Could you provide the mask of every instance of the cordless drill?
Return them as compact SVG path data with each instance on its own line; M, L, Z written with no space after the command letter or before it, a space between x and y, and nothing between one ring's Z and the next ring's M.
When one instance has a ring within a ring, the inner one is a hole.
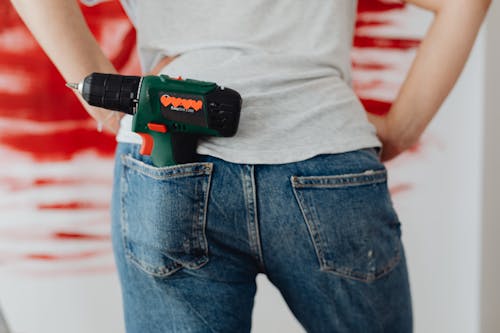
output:
M68 83L67 86L78 90L84 99L91 105L111 110L133 115L132 131L138 133L142 138L141 155L151 155L153 164L159 167L192 162L196 162L196 147L200 136L215 136L230 137L236 133L238 126L242 101L238 92L227 87L219 86L215 83L190 79L172 78L166 75L154 76L128 76L98 73L91 73L80 84Z

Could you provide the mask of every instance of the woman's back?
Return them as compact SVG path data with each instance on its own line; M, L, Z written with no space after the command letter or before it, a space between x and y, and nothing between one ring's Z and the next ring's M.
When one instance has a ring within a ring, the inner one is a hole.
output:
M124 1L124 5L137 28L139 50L144 71L149 71L162 57L180 55L163 70L164 74L215 82L236 89L243 97L243 106L239 131L234 138L207 138L200 142L198 152L241 163L283 163L301 160L323 153L336 153L379 145L374 129L367 120L362 106L350 87L350 53L357 1L347 0L322 0L306 1L276 0L271 2L262 0L236 2L229 0L207 2L193 1ZM127 118L119 136L120 141L139 142L128 129L130 118Z

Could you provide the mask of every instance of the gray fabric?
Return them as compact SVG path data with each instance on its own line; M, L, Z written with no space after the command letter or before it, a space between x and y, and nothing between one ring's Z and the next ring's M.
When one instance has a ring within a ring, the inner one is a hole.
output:
M367 120L365 111L351 87L351 64L350 55L357 2L352 0L250 0L246 1L224 0L205 1L195 0L171 1L122 1L138 31L138 44L143 71L148 72L162 56L181 55L162 70L163 74L214 82L235 89L242 95L243 105L239 130L232 138L205 138L199 142L198 153L211 155L231 162L272 164L299 161L324 153L336 153L381 145L372 126ZM140 142L139 137L130 131L131 120L128 115L123 121L118 140L124 142Z

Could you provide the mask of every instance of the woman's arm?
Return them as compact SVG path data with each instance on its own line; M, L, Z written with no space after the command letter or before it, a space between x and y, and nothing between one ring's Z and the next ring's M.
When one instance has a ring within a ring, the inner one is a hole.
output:
M110 61L104 54L88 27L76 0L10 0L23 20L46 53L67 82L78 82L91 72L97 72L116 73L116 70ZM119 127L119 117L109 117L110 111L90 106L77 94L88 112L100 123L106 119L105 126L115 133Z
M420 136L436 113L456 82L465 65L491 0L406 0L423 8L431 10L435 13L435 18L420 46L406 78L388 114L384 117L369 114L369 120L376 126L378 135L384 145L382 156L382 160L389 160L413 145L417 142Z

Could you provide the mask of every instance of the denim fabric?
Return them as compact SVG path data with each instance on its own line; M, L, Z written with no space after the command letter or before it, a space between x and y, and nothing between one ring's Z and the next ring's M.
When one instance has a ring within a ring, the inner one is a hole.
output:
M347 153L319 155L304 161L283 164L265 165L234 164L208 155L200 155L200 162L161 168L152 166L150 158L139 154L139 145L120 143L117 149L112 210L112 240L121 283L127 333L190 332L249 332L256 285L256 274L263 273L278 288L293 313L307 332L412 332L412 320L410 291L398 217L393 208L387 185L387 172L374 149L364 149Z

